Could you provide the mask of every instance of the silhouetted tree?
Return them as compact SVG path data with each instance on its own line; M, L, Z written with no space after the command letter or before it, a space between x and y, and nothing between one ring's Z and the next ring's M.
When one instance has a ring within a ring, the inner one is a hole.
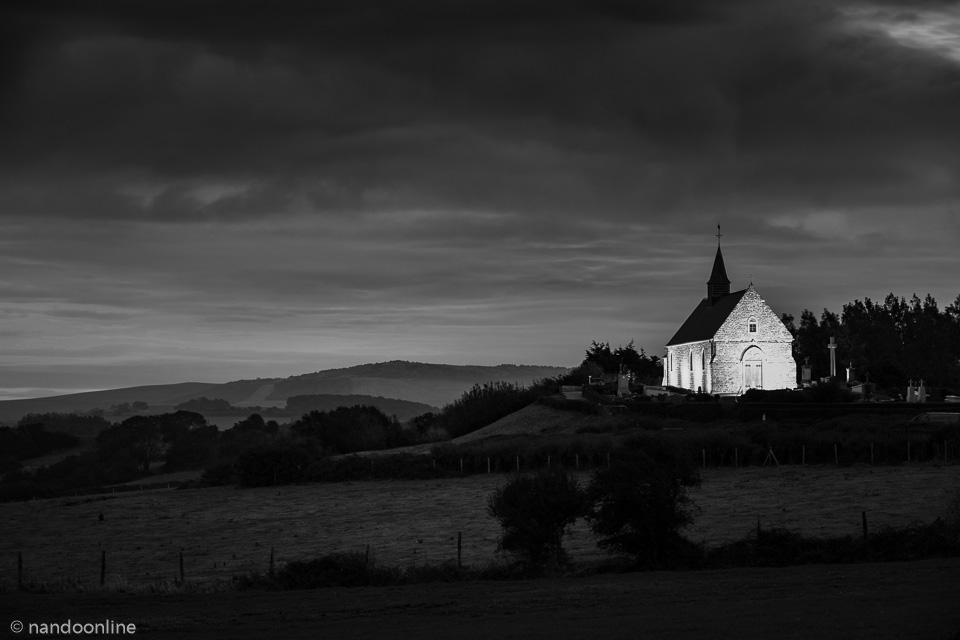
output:
M694 508L686 493L686 488L699 485L700 478L687 459L677 455L658 441L645 439L633 439L626 443L610 466L596 471L587 491L593 506L589 518L593 532L600 538L598 544L633 557L640 564L646 567L667 567L681 554L684 544L680 530L693 522Z
M574 477L563 471L552 471L526 476L517 476L493 493L488 499L487 510L490 515L498 520L503 530L499 543L500 549L517 553L533 568L541 567L552 559L559 565L563 563L562 538L568 526L586 514L589 507L586 494Z

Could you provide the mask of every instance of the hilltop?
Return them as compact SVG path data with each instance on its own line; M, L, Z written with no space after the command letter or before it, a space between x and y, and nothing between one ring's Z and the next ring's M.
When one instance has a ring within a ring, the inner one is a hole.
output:
M450 403L475 384L498 381L529 384L538 379L553 377L568 372L564 367L507 364L488 366L433 364L402 361L390 361L322 371L283 378L260 378L218 383L189 382L165 385L142 386L29 399L0 401L0 421L10 423L29 413L60 412L86 412L97 408L106 409L122 403L147 402L151 412L172 410L176 405L196 398L222 399L237 407L283 407L288 397L307 395L367 396L407 401L437 407Z

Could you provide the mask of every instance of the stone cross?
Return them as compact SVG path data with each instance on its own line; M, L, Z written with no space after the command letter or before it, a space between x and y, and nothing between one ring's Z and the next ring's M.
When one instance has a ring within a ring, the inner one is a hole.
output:
M830 337L830 341L828 347L830 350L830 374L831 378L836 377L836 368L835 351L837 347L834 337Z

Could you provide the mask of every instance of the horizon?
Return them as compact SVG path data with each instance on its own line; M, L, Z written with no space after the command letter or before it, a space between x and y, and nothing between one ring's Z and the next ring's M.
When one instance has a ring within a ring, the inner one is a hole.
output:
M74 6L15 1L0 8L4 100L0 110L0 288L3 346L0 362L0 401L20 392L101 390L199 380L278 378L389 360L481 366L551 362L574 368L594 340L662 355L666 343L703 296L719 240L733 291L752 283L777 315L835 311L855 300L933 295L941 309L960 298L960 118L960 8L922 0L810 3L805 0L586 4L527 0L507 5L367 1L362 7L249 1L225 11L218 2L201 0L185 5L102 3Z

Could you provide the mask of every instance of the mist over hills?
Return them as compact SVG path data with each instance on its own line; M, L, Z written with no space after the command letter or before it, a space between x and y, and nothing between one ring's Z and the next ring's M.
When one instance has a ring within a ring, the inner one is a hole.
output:
M489 366L435 364L402 361L390 361L322 371L283 378L263 378L217 383L188 382L175 384L142 386L38 398L0 401L0 421L11 424L27 413L60 412L85 412L96 408L107 409L116 404L140 401L149 403L151 412L172 410L177 404L201 397L226 400L235 406L283 407L288 397L302 395L378 396L440 407L453 401L475 384L497 381L528 384L538 379L560 375L570 370L564 367L508 364Z

